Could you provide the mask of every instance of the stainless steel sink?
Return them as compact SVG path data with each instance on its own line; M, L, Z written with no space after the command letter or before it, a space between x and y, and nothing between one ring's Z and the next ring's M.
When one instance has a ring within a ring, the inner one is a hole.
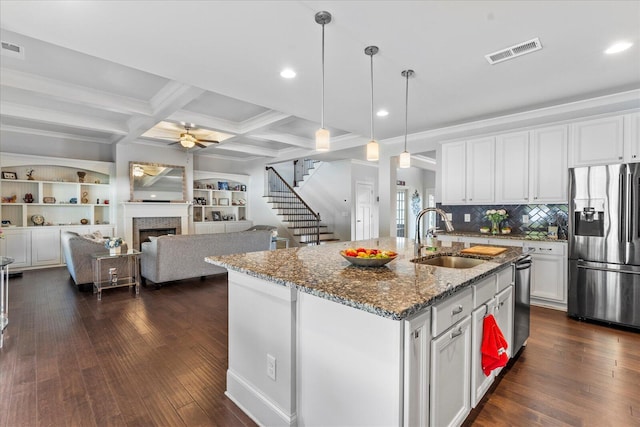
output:
M487 261L482 259L458 256L443 255L429 258L420 258L412 259L411 262L442 267L460 269L471 268Z

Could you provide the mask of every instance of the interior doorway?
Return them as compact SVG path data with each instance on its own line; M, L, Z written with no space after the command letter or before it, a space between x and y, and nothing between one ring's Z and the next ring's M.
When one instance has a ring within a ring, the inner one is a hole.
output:
M373 184L365 182L356 182L356 212L355 235L355 240L364 240L372 238L372 227L373 195Z

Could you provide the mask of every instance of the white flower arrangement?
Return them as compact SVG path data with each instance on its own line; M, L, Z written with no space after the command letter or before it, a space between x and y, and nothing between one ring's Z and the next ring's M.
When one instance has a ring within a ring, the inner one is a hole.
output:
M105 248L110 249L119 247L123 242L122 238L118 237L110 237L105 240Z
M502 209L496 210L492 209L485 211L485 214L486 218L493 222L500 222L504 220L509 216L506 210Z

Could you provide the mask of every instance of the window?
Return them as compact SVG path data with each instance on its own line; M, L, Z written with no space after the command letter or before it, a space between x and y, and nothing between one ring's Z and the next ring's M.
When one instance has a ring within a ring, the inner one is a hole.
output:
M406 217L407 213L406 206L406 190L397 191L396 202L396 237L406 237Z

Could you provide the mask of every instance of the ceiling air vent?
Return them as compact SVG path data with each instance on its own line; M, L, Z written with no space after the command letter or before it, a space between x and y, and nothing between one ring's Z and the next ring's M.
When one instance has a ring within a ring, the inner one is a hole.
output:
M0 54L4 56L15 57L13 58L23 59L25 58L24 47L5 41L1 41Z
M484 56L491 65L507 60L542 49L542 46L539 39L537 38L500 50Z

